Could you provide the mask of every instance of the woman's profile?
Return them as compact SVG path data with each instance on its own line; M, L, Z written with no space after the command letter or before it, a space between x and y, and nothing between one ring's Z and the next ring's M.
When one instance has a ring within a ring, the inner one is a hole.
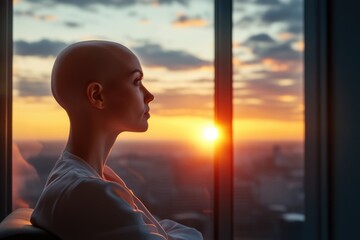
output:
M157 221L119 176L106 165L106 161L117 136L124 131L143 132L148 129L149 110L149 103L155 98L145 87L142 82L143 74L139 60L129 49L120 44L106 41L86 41L73 44L66 48L58 55L53 68L51 80L51 87L54 98L67 112L70 122L70 130L68 139L65 149L49 175L45 188L32 214L31 221L33 225L46 229L62 239L110 239L143 240L151 239L158 240L173 239L182 240L199 240L203 238L198 231L170 220Z

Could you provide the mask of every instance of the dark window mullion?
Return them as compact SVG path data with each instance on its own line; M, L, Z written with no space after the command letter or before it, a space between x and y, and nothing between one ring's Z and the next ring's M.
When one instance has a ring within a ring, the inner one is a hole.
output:
M331 39L329 36L329 23L328 0L305 0L305 30L304 34L305 38L305 60L304 64L305 68L305 202L306 220L305 224L306 228L306 239L315 240L326 240L331 238L330 226L331 218L329 207L329 199L331 181L329 160L331 157L331 150L329 146L331 134L329 126L331 122L330 112L329 91L331 77L329 64L330 60L329 49Z
M232 0L215 0L215 119L216 123L220 128L221 134L215 150L214 204L214 239L221 240L233 240L233 147L232 124L232 46Z
M0 197L0 220L10 213L12 206L12 168L11 164L12 150L12 0L1 0L0 3L0 78Z

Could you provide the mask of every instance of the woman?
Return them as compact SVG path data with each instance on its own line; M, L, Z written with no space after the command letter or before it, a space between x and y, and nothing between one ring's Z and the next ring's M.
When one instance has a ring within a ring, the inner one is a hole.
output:
M51 80L51 88L55 99L67 112L70 122L70 133L65 149L50 174L44 190L35 208L31 218L32 224L50 231L62 239L106 239L149 240L179 239L196 240L203 238L197 230L182 225L170 220L157 221L141 202L125 184L119 176L105 164L110 151L118 135L125 131L142 132L147 130L149 116L149 103L155 98L144 86L142 82L143 74L141 66L136 56L127 48L117 43L104 41L87 41L74 44L68 47L59 54L54 65Z

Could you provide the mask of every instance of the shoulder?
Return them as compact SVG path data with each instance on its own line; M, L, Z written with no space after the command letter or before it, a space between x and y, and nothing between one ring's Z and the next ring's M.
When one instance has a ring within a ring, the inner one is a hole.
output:
M32 222L36 225L44 228L62 237L71 235L76 233L84 236L96 229L96 233L107 233L113 229L121 229L121 227L130 228L137 228L144 224L142 213L136 210L131 203L131 196L118 184L97 179L85 179L80 179L69 186L66 190L55 198L51 197L47 198L46 193L41 199L35 209L32 218Z
M99 176L94 169L91 168L87 163L82 160L78 160L68 157L67 156L63 154L55 164L52 170L49 175L46 186L47 185L51 184L54 182L58 182L59 180L64 181L77 179L82 177L83 178L99 178Z
M96 178L80 178L76 183L72 184L69 188L64 200L68 200L72 205L74 202L78 202L82 204L86 204L90 205L93 204L100 205L105 203L109 206L116 205L124 205L125 203L131 207L134 207L133 197L129 191L123 186L117 183Z
M144 222L143 213L132 206L122 197L124 190L116 183L101 181L97 179L81 179L81 181L73 184L57 201L53 202L54 206L48 205L45 208L40 205L35 210L32 217L32 224L48 230L63 239L86 239L90 240L101 239L155 240L163 240L166 238L159 234L156 226Z
M116 211L123 215L123 212L131 212L134 207L132 195L123 187L113 182L105 181L101 179L85 177L63 177L54 181L45 188L36 206L32 217L34 221L38 222L40 221L44 223L49 222L66 222L70 218L76 218L79 216L98 217L102 217L106 218L111 211Z

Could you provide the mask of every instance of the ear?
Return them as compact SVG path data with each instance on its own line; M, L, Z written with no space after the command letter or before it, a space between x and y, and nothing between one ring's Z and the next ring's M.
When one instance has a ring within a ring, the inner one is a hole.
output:
M87 87L87 97L89 101L92 106L98 109L103 109L105 106L103 96L103 87L100 83L96 82L91 82Z

